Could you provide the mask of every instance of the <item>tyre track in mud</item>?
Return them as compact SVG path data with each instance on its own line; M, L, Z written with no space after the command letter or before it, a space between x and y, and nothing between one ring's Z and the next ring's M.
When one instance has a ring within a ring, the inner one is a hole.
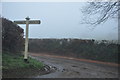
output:
M119 74L118 76L118 65L113 63L106 63L105 65L105 62L96 61L81 59L81 60L79 59L67 57L57 56L49 55L45 55L33 53L30 53L30 56L44 63L45 64L50 65L48 66L53 66L57 68L55 72L49 74L43 75L39 76L41 75L35 76L35 78L118 78Z

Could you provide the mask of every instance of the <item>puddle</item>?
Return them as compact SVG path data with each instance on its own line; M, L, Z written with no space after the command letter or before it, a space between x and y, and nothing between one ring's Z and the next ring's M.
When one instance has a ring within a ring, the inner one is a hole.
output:
M72 67L79 67L74 65L73 65Z

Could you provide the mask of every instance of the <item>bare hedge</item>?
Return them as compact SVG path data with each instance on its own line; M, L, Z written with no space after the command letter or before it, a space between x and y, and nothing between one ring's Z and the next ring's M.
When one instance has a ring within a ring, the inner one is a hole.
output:
M2 18L2 50L5 51L12 52L13 53L17 53L22 51L24 47L24 42L23 33L23 29L19 26L16 24L15 24L11 21L5 18Z

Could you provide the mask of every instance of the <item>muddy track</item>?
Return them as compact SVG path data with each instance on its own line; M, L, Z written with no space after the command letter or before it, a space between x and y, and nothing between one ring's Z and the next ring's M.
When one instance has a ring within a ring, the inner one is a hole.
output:
M49 56L44 56L36 54L30 53L31 56L36 59L48 65L56 67L56 71L52 73L44 75L40 75L34 77L37 78L118 78L119 74L118 76L118 67L115 65L112 66L112 63L111 65L105 64L95 63L84 61L77 60L73 59L65 58L54 57L47 55Z

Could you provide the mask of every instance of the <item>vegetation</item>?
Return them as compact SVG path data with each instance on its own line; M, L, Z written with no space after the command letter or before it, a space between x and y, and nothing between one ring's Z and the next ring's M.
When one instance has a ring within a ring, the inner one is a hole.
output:
M29 61L30 62L26 64L23 60L23 58L21 54L16 54L21 52L22 52L22 51L24 47L24 42L23 33L23 29L16 24L15 24L11 21L4 18L2 18L2 42L3 46L2 44L3 52L2 57L3 65L3 69L9 69L22 68L33 67L40 68L44 65L43 64L38 62L38 61L35 60L30 58Z
M10 53L4 53L2 57L3 70L6 69L4 70L9 69L13 69L26 68L35 68L39 69L43 68L44 65L42 65L44 64L36 60L35 59L29 58L29 63L25 63L22 56Z
M97 60L111 62L116 62L117 64L118 60L118 48L119 44L111 43L105 40L104 40L101 42L97 42L94 40L89 40L73 39L69 39L71 40L65 39L30 39L29 42L29 51L31 52L35 52L39 53L42 52L46 52L50 54L53 53L56 55L68 56L80 58L84 58L88 59Z
M35 76L45 74L44 68L44 64L34 59L30 58L29 59L29 63L24 62L23 57L19 54L8 53L4 53L2 57L2 77L5 78L26 78L31 77L37 75Z
M17 52L18 53L22 51L24 47L24 42L23 33L23 29L16 24L15 24L11 21L7 19L3 18L2 19L2 50L4 51L13 52L11 53L16 53Z
M119 0L113 1L115 0L107 0L107 2L99 1L94 0L93 2L88 2L88 5L86 6L82 9L82 13L84 14L83 17L82 22L86 24L86 23L89 24L93 24L97 25L105 22L109 19L112 18L119 18L118 14L120 10L120 6L119 8L120 4L120 1Z
M43 63L40 62L34 59L30 58L28 59L29 61L29 63L24 62L22 54L21 54L24 48L24 42L23 33L23 29L16 24L15 24L11 21L7 19L4 18L0 18L1 19L2 19L2 52L3 50L2 57L2 75L3 73L2 77L5 78L13 77L11 78L18 77L24 77L28 76L26 77L33 75L35 75L37 71L37 74L41 72L40 70L43 69L44 66Z

